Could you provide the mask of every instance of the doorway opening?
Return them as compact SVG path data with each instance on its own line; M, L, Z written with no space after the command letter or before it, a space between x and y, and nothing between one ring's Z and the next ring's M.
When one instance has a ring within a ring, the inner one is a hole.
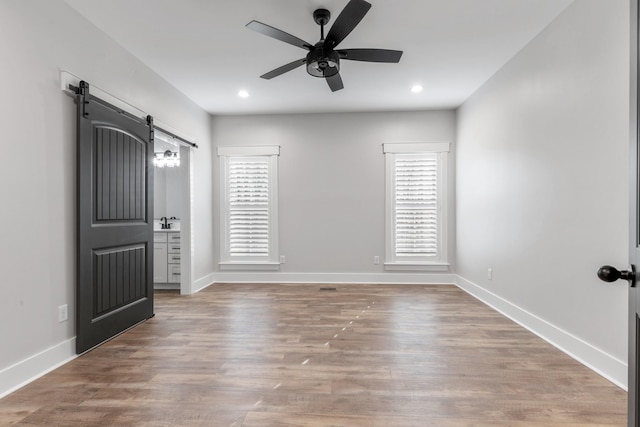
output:
M156 127L154 138L154 169L154 290L179 290L182 295L192 293L192 269L191 198L192 157L194 145L166 131Z

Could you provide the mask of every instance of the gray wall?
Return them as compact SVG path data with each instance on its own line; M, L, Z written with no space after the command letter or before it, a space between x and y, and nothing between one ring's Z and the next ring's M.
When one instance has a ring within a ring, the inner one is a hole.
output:
M460 276L614 358L626 363L627 339L627 288L625 284L607 285L597 279L595 273L600 265L608 263L622 267L627 266L628 218L627 196L628 178L629 5L627 1L581 0L575 2L464 104L458 114L457 176L457 271ZM487 278L487 268L493 268L493 281Z
M0 101L0 121L3 134L3 154L7 160L0 169L0 199L3 203L0 213L0 222L3 226L0 253L0 269L3 273L0 291L0 394L24 373L37 372L41 366L49 367L69 356L75 331L75 227L76 109L72 98L61 92L60 69L67 70L147 112L164 122L195 137L201 148L195 152L195 191L197 195L194 217L195 250L199 253L196 263L196 278L210 274L213 268L212 240L210 221L212 214L210 116L75 12L60 0L0 1L0 50L3 60L0 69L3 85ZM69 322L57 323L57 306L69 304ZM5 368L31 357L28 362L3 372Z
M280 145L279 172L279 215L280 253L286 256L286 263L281 268L282 274L243 275L234 277L270 280L310 280L339 278L346 280L360 273L377 274L372 280L386 280L383 265L373 265L373 257L377 255L384 259L384 157L382 150L382 142L445 141L455 143L455 113L451 111L415 112L236 116L221 116L213 118L213 139L215 146ZM215 174L215 192L216 202L219 192L219 176ZM216 215L214 231L218 243L219 227ZM453 244L449 244L451 262L453 257ZM453 221L449 233L453 238ZM216 260L220 259L216 246ZM453 164L453 153L449 158Z

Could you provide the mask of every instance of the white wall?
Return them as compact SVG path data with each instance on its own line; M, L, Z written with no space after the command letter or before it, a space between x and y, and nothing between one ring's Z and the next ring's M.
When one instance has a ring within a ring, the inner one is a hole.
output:
M154 217L157 219L163 217L175 217L180 219L181 215L181 176L183 172L181 169L184 165L180 167L165 168L156 168L154 174Z
M523 322L537 323L551 335L558 334L555 342L620 384L626 383L627 331L627 286L622 281L615 285L603 284L594 273L603 264L625 267L627 263L628 116L629 24L628 0L580 0L575 2L464 104L458 114L457 179L457 271L468 289L491 301ZM487 278L487 268L493 268L493 281Z
M0 291L0 378L0 395L39 370L63 360L73 352L75 292L76 153L75 140L76 109L72 98L60 90L60 69L67 70L97 86L151 114L157 119L195 138L200 146L194 157L196 203L193 214L195 221L196 279L213 272L212 239L210 221L212 214L210 116L131 55L90 24L60 0L0 1L0 52L3 59L0 69L3 85L0 107L3 155L7 160L0 169L1 224L0 269L2 276ZM70 316L68 323L57 323L57 306L69 304Z
M181 173L182 175L181 167L176 167L172 168L165 168L166 180L166 216L170 218L172 217L181 218L182 214L181 209L180 195L181 191Z
M382 142L433 141L455 142L455 113L451 111L427 111L417 112L237 116L221 116L213 118L213 140L215 146L235 146L280 145L279 170L279 252L287 258L279 273L248 274L216 273L217 280L336 281L374 281L415 280L424 282L430 280L425 274L395 274L385 273L382 265L373 265L373 258L377 255L384 261L384 158L382 151ZM219 189L218 175L215 174L215 196L217 213ZM216 215L214 232L218 243L219 227ZM448 234L453 237L453 220ZM452 193L450 209L452 213L454 197ZM449 244L452 260L454 244ZM216 245L216 261L220 257ZM450 175L453 180L453 166ZM453 153L450 158L453 165Z
M157 219L167 216L167 179L166 168L156 168L154 171L154 218Z

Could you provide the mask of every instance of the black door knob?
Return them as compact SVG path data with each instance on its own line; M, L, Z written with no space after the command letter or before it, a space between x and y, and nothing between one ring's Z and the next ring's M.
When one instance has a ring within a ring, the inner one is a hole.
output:
M624 270L620 271L614 267L606 265L600 268L597 272L598 277L603 281L608 282L614 282L620 279L623 279L628 281L633 285L635 278L635 272L633 268L631 271Z

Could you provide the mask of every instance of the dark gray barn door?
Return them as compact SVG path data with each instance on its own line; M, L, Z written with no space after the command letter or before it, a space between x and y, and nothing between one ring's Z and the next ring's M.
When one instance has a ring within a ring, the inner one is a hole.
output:
M153 125L150 116L146 121L127 114L88 94L88 84L81 82L78 92L78 202L77 311L76 353L80 354L140 322L153 316L153 169L151 160L153 156Z

